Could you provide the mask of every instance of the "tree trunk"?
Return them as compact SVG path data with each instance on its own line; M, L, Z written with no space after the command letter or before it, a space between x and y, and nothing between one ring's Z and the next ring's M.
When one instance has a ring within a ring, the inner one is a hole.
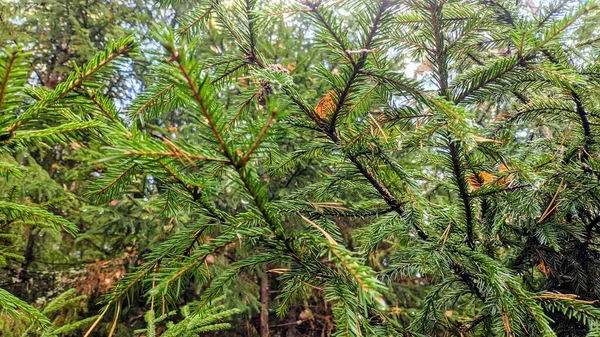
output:
M262 266L262 274L260 278L260 296L261 308L259 320L259 328L261 337L269 337L269 284L267 270L266 266Z

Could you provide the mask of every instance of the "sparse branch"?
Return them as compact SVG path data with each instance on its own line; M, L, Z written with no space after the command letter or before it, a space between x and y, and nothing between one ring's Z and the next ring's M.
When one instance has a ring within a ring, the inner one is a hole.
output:
M364 48L359 59L356 63L352 62L353 69L344 87L339 95L336 105L330 119L329 126L329 134L336 134L336 125L338 116L340 113L350 92L351 88L360 72L366 62L368 56L368 52L375 37L379 26L381 22L382 15L388 6L388 0L381 0L378 10L373 19L373 23L366 39ZM348 56L350 52L345 48L344 50Z

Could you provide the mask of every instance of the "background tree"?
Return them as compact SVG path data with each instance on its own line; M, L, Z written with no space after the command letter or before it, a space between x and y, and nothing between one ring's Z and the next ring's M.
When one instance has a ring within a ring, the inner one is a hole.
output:
M85 183L93 172L93 163L77 161L75 150L98 146L97 138L91 134L81 135L73 141L53 143L29 142L27 149L21 148L14 159L6 156L5 160L28 164L28 169L19 177L10 180L1 187L6 194L38 203L43 203L60 196L61 202L52 204L53 212L64 216L77 226L81 235L74 240L26 227L20 227L13 235L24 236L13 248L22 252L23 260L7 273L4 285L28 302L39 301L44 302L66 288L74 286L73 279L81 292L90 295L91 311L98 295L107 290L97 285L122 273L124 257L129 263L135 257L135 250L128 250L142 234L135 232L140 220L151 222L150 218L137 210L139 206L125 201L118 205L94 206L82 198L85 190ZM152 5L140 2L61 1L13 1L0 4L0 25L1 45L11 48L17 46L28 54L16 76L32 85L40 86L52 90L75 70L90 60L109 43L130 33L144 31ZM141 85L139 77L145 66L142 58L138 57L119 64L118 70L103 78L96 78L99 92L118 103L130 98ZM96 260L113 261L110 272L99 273ZM21 85L15 85L15 90L21 90ZM119 238L113 236L118 230ZM87 279L87 284L78 284ZM131 230L124 231L125 225Z
M30 144L45 145L55 143L68 143L87 131L97 129L102 123L98 120L91 120L89 114L81 113L83 105L72 92L76 90L91 90L84 84L101 76L115 59L129 52L133 45L131 38L109 45L106 51L95 56L89 64L73 73L52 91L41 88L26 88L28 69L27 57L31 54L16 47L6 47L0 59L0 96L2 140L1 147L2 157L1 168L7 176L2 191L3 199L0 203L0 210L2 214L3 242L0 261L3 268L13 274L11 285L26 294L32 271L28 268L32 260L34 238L52 235L57 237L62 229L73 236L78 229L74 224L56 214L68 209L69 194L62 190L28 155L24 149ZM82 299L82 297L72 297L73 291L63 294L48 304L48 309L41 312L5 290L0 289L1 298L0 307L7 316L1 320L14 319L16 324L8 324L2 328L20 334L19 323L23 321L27 324L24 334L40 329L47 330L51 322L45 315ZM23 176L22 170L27 175L36 177L37 182L44 185L21 189L21 185L15 181ZM19 237L23 227L28 239L21 255ZM60 286L52 290L60 293ZM66 324L61 331L69 331ZM10 282L10 278L3 278L4 282ZM61 210L60 204L68 205Z

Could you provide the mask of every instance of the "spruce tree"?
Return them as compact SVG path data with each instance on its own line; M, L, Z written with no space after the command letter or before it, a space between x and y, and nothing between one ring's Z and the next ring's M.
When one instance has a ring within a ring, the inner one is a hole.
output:
M152 66L146 90L120 113L111 101L81 89L85 81L62 85L83 95L72 106L93 109L98 152L97 173L87 197L100 203L127 198L147 207L167 230L141 252L143 263L127 273L105 297L102 310L84 335L92 336L103 323L109 336L118 335L125 311L141 304L145 311L143 335L196 335L216 330L215 335L243 334L253 320L258 335L358 336L600 336L597 230L600 223L598 145L598 38L593 30L598 22L597 2L516 3L512 1L371 0L270 2L253 0L209 1L197 3L173 25L158 25L153 32L154 44L145 47ZM26 112L51 98L66 99L64 94L41 95L16 120L31 116ZM178 12L181 2L164 0L162 10ZM14 137L9 122L5 128L9 143Z
M182 225L174 235L154 247L139 270L126 276L106 299L106 308L118 307L134 289L151 298L150 312L176 306L179 295L190 281L197 286L202 306L225 293L235 305L235 286L242 275L256 275L282 291L275 297L261 293L260 333L268 336L268 326L300 302L322 297L333 315L335 336L411 335L495 335L524 336L583 335L597 325L594 254L598 180L594 138L595 40L579 41L575 36L595 19L596 3L559 3L527 12L518 4L490 1L378 1L265 3L253 1L208 2L174 28L156 28L155 37L165 50L155 58L154 85L133 104L129 114L133 125L126 131L110 133L108 172L95 181L94 195L108 200L122 194L131 184L148 183L167 215L195 214L195 222ZM277 41L265 39L265 34L291 15L290 23L311 22L305 36L311 52L295 56L310 67L296 76L289 58L277 52ZM196 56L206 50L202 33L213 23L224 33L227 53L217 47L211 59ZM182 116L176 129L168 130L158 122L164 113ZM404 61L419 61L416 79L406 75ZM325 61L317 65L302 59L315 54ZM314 87L298 86L306 77L315 83Z
M111 69L115 69L115 60L130 52L134 46L132 38L125 38L109 45L105 51L98 54L86 65L78 68L53 90L41 87L28 86L27 81L31 73L29 59L31 54L18 45L8 45L0 51L0 164L4 180L0 200L0 222L2 230L0 245L0 267L10 272L2 274L2 285L11 284L11 279L19 281L14 286L24 291L32 278L29 274L28 267L33 247L29 240L22 255L20 237L24 230L29 236L60 235L62 231L69 235L76 235L78 227L61 216L58 205L73 197L64 191L60 185L56 185L39 166L28 155L27 149L33 145L49 147L57 143L64 144L90 132L99 133L100 127L113 117L109 111L104 111L93 105L94 101L103 101L100 89L93 81L100 81L103 76L110 76ZM86 320L75 325L65 325L57 329L51 328L51 321L46 315L81 300L72 290L65 292L50 302L45 310L39 310L4 289L0 289L0 305L1 321L7 323L6 332L27 334L40 331L49 336L75 329L85 324ZM37 186L22 188L18 181L24 175L36 175ZM23 333L19 331L21 321L27 327ZM16 321L8 325L7 317Z

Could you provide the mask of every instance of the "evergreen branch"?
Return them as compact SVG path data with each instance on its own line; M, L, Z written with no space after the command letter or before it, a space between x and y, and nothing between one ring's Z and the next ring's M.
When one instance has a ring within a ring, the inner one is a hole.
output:
M254 141L240 161L242 165L247 162L250 157L254 151L258 146L262 140L265 136L269 128L273 125L275 121L275 117L277 113L277 108L274 108L269 115L269 118L261 130L259 134Z
M196 188L190 184L185 182L182 177L181 177L168 166L161 161L159 161L159 163L164 170L179 184L183 187L185 188L195 201L200 200L201 192Z
M366 166L361 163L355 155L348 153L341 143L341 140L336 133L330 133L328 129L324 127L322 132L337 146L346 153L347 156L359 171L371 184L378 192L390 207L396 212L401 215L403 212L402 203L398 201L386 187L370 173ZM293 90L285 90L286 95L303 111L306 112L317 125L321 125L322 120L309 108L298 99ZM420 96L421 92L401 82L394 81L410 92ZM415 229L422 240L429 240L428 234L422 229L415 225ZM360 71L363 73L384 79L386 77L369 72ZM431 101L443 108L449 110L446 106L441 104L436 100L431 99Z
M568 16L549 29L544 35L544 39L533 49L529 52L527 56L532 55L538 52L543 50L548 43L552 41L561 34L567 29L578 21L578 19L587 14L591 11L597 9L598 5L591 1L580 6L574 15Z
M137 164L134 163L128 167L121 173L118 175L106 185L99 190L96 194L100 194L100 195L104 194L109 190L115 186L129 175L137 168Z
M379 281L367 280L370 278L375 278L367 272L371 269L358 269L359 265L354 261L352 261L343 247L333 239L333 237L322 228L309 219L300 214L298 214L302 219L322 233L325 238L332 253L337 257L344 267L354 279L360 287L363 292L372 296L379 296L376 287L381 286Z
M255 0L245 0L246 6L246 14L248 26L249 44L249 51L248 57L250 61L256 63L260 66L262 63L257 56L255 36L254 22L254 18L252 14L252 7L254 6Z
M221 149L225 155L225 157L229 159L230 163L235 165L236 161L226 144L212 117L210 112L200 92L200 90L191 76L189 71L181 60L181 56L170 43L166 43L165 47L170 54L173 61L177 63L178 67L192 92L193 97L199 105L203 115L206 119Z
M579 48L595 44L596 42L600 41L600 37L594 37L596 38L591 38L582 42L578 42L575 46L577 48Z
M234 167L245 188L252 198L254 203L269 226L276 236L284 245L289 254L295 258L298 262L301 262L299 255L295 252L284 232L280 222L268 211L265 202L258 193L256 182L250 176L250 172L245 166L245 162L237 160L230 151L216 125L212 118L211 113L203 98L184 64L180 61L180 56L170 43L166 43L165 46L170 53L173 60L176 61L188 85L192 92L192 96L201 107L202 113L207 120L212 131L217 140L222 152Z
M207 16L211 13L212 9L213 9L211 5L205 12L190 23L180 29L179 33L182 35L186 34L190 29L202 21Z
M434 43L433 53L436 64L435 70L438 83L438 89L440 96L449 99L448 88L448 76L446 70L447 65L444 55L445 47L440 25L440 17L442 13L442 6L437 4L437 2L432 2L429 7L429 12L431 16L431 24ZM475 249L473 238L473 217L468 193L466 187L465 178L461 168L457 142L450 140L449 144L449 151L451 159L454 177L458 187L460 197L462 200L465 213L467 241L468 246L472 249Z
M582 323L591 327L600 324L600 310L593 305L597 302L595 301L589 301L578 299L579 296L575 294L564 294L557 292L544 292L531 298L541 301L551 311L560 311L564 314L575 318Z
M193 239L191 243L184 251L184 255L187 256L191 256L192 251L194 247L204 232L208 227L204 227L194 233Z
M555 6L538 22L537 26L540 27L544 26L547 21L558 12L566 5L570 2L567 0L565 0L560 2Z
M177 141L153 131L151 140L143 133L128 139L108 126L109 158L117 168L99 174L93 185L113 185L103 194L114 197L129 183L163 217L170 219L168 238L143 257L147 264L122 279L107 300L112 310L133 290L149 287L145 334L184 335L228 326L211 320L214 301L236 280L242 285L233 290L233 306L254 280L237 277L269 266L278 276L267 283L282 293L272 300L261 278L261 328L269 325L267 305L280 302L278 327L288 326L286 311L293 306L298 315L303 300L322 299L309 319L298 319L306 325L322 322L337 335L360 336L397 335L526 335L555 336L562 327L594 327L594 309L537 297L527 289L547 290L558 285L592 299L597 294L589 277L595 276L594 250L598 223L598 166L594 159L594 125L598 124L596 65L587 51L578 53L570 48L587 33L588 20L572 19L586 7L564 5L538 26L553 5L542 5L539 15L501 1L468 2L347 0L339 9L353 15L325 9L342 1L302 1L295 5L236 0L231 4L209 1L216 15L219 41L215 41L211 23L207 38L197 32L198 17L209 17L204 3L179 23L187 36L176 36L170 30L165 42L167 62L156 66L158 82L129 109L157 122L144 128L156 131L168 126ZM422 61L423 81L406 79L395 55ZM292 22L269 19L271 7L279 14L290 8L306 8L310 21ZM396 34L425 48L399 49L392 38L382 37L405 17ZM270 103L283 99L293 105L281 112L263 111L266 92ZM204 289L199 302L186 303L188 281ZM583 135L572 135L560 118L576 119L579 115ZM382 314L387 305L399 300L412 314ZM374 270L379 268L390 283L384 297L374 296L382 289ZM220 49L214 52L196 48L205 38ZM254 70L237 85L234 76L247 66ZM59 104L49 112L80 118ZM163 315L154 318L156 299L162 298ZM31 90L30 97L41 101L50 93ZM328 45L322 54L311 49L314 41ZM137 169L118 177L134 163L145 170L142 176ZM315 109L308 101L328 91ZM569 160L581 152L590 153L579 163ZM266 28L280 28L274 41ZM199 61L208 54L217 56L205 64ZM316 37L302 35L317 26ZM176 303L179 310L170 312L165 307ZM105 106L118 122L116 109ZM322 102L332 101L325 115ZM263 44L270 52L257 55ZM220 254L212 263L206 256ZM0 246L0 265L5 255ZM575 11L563 15L567 6Z
M466 87L460 90L458 95L455 96L454 100L455 104L461 102L466 98L476 92L485 87L489 84L498 80L533 58L536 54L544 49L547 44L551 42L571 26L578 21L579 18L598 7L596 4L587 3L580 6L575 14L567 17L551 27L546 31L542 40L535 44L535 46L529 50L516 56L511 56L492 63L491 67L487 66L472 72L466 77L472 77L476 80Z
M473 218L470 200L467 190L465 178L460 164L460 160L457 145L454 141L450 141L449 147L454 177L456 181L458 188L460 197L463 203L465 214L466 225L467 243L471 249L475 249L473 237Z
M352 56L349 52L349 49L337 33L333 28L327 21L323 15L319 11L319 2L311 3L307 2L307 6L311 9L310 13L314 14L317 19L334 39L338 45L349 62L355 67L356 62Z
M49 319L37 309L3 289L0 288L0 311L6 312L9 315L15 319L18 319L24 316L32 320L34 325L45 328L51 325L51 323Z
M7 219L14 220L22 219L32 221L36 225L42 227L48 227L58 231L62 229L73 235L78 231L77 227L72 223L65 219L38 207L28 206L6 201L0 201L0 211Z
M248 64L248 62L244 61L243 62L230 69L229 69L222 74L211 81L211 84L215 84L226 78L230 75L234 73Z
M588 118L588 114L583 105L581 101L580 95L573 89L569 90L569 91L576 105L576 110L581 122L582 127L584 131L583 152L583 157L585 162L589 157L590 150L590 146L593 142L590 124L590 122Z
M119 301L140 281L150 272L151 272L155 265L155 263L147 263L146 267L139 271L138 271L136 276L127 284L123 287L115 289L116 293L112 292L110 295L110 300L107 302L105 312L113 304ZM88 333L93 330L94 326L92 326L88 332ZM99 317L100 320L104 313Z
M165 288L174 283L188 272L200 265L205 263L208 256L215 251L241 239L241 234L236 230L222 235L201 246L201 249L197 250L195 254L200 256L192 256L188 258L183 267L179 267L175 273L171 274L167 274L168 277L160 282L155 288ZM263 235L263 233L259 231L253 231L249 229L247 234L252 235ZM192 245L195 244L196 239L195 236ZM184 251L184 256L186 255L186 251Z
M69 289L58 296L51 301L46 305L42 311L43 315L48 315L57 311L69 305L74 304L86 299L88 297L84 295L77 296L76 289Z
M244 109L246 109L257 95L257 93L254 93L246 100L244 102L237 111L236 113L227 124L224 131L227 133L237 120L242 113Z
M12 175L18 179L21 175L21 171L20 171L18 166L14 164L8 162L2 161L0 161L0 173L6 173L7 177L8 175Z
M218 221L222 224L231 224L227 217L227 214L219 211L207 200L203 194L201 189L191 184L187 183L175 172L161 161L159 161L162 168L169 173L172 178L187 191L195 202L199 202L202 207L208 212L210 216ZM187 251L191 251L192 247L190 245ZM192 246L195 244L192 242Z
M93 93L89 92L88 94L87 92L87 97L97 106L104 116L106 116L111 122L116 123L117 121L113 115L104 104L100 101L95 93Z
M9 82L9 78L12 72L12 69L17 59L18 55L18 51L14 51L9 54L7 62L3 67L4 73L0 82L0 112L2 112L2 106L4 102L4 96L8 88Z
M249 52L248 51L247 41L243 38L244 32L240 32L239 27L233 23L230 19L231 15L230 8L224 8L220 2L216 0L210 0L210 3L214 10L229 33L233 37L244 52L245 53ZM239 15L238 11L235 13Z
M14 132L12 138L7 142L50 140L56 142L65 142L71 139L71 135L83 132L84 131L97 129L104 124L97 121L85 121L83 122L75 122L65 123L59 126L36 130L27 130Z
M60 327L55 328L50 330L46 333L41 336L44 337L51 337L64 335L70 333L78 332L81 328L86 326L94 322L97 318L97 316L91 316L71 324L66 324Z
M43 99L37 102L25 111L13 124L9 126L7 131L11 134L24 123L47 107L66 96L70 92L75 89L80 87L83 83L117 58L130 52L135 45L133 38L129 37L121 40L116 43L112 44L103 52L96 54L92 60L80 71L75 72L68 77L66 81L58 85L53 92L48 95Z
M194 82L182 62L179 62L179 56L175 50L169 45L166 46L174 60L177 61L180 69L187 81L188 85L192 91L193 98L197 101L201 108L204 116L207 120L212 131L217 140L219 145L225 156L234 167L257 206L267 222L276 232L280 232L280 229L275 220L267 211L263 203L260 199L257 192L248 179L247 171L244 168L244 163L240 161L236 161L229 149L226 145L223 138L211 116L210 112L204 102L204 100Z
M169 91L174 88L174 84L169 84L162 89L151 97L144 101L144 103L137 108L134 114L138 119L142 112L152 105L163 95Z
M511 90L511 92L521 103L525 104L529 103L529 99L522 93L515 90ZM473 60L477 65L482 66L484 65L484 63L473 55L474 54L468 53L467 52L467 56Z
M455 103L459 103L469 96L493 82L501 78L505 75L512 71L517 67L525 62L525 58L513 56L498 60L492 63L491 66L484 66L476 70L471 72L469 77L473 77L475 80L471 85L459 91L453 100Z
M216 162L229 163L230 160L211 157L207 157L202 155L198 155L187 153L182 152L181 154L173 152L148 151L125 151L122 155L129 157L129 156L152 157L174 157L179 158L183 156L187 158L195 159L203 161L212 161Z
M582 158L587 161L589 154L589 148L593 141L591 131L591 126L590 122L588 118L588 113L582 103L581 97L577 92L575 88L576 86L570 78L561 77L558 78L562 85L566 87L567 92L571 95L572 99L576 106L576 111L581 121L581 124L584 131L583 152ZM542 51L554 65L559 65L559 62L552 56L548 50L544 49Z
M455 121L463 123L465 119L459 115L455 110L456 106L444 99L436 98L426 94L425 92L408 84L386 75L377 73L370 71L360 71L364 74L372 77L378 80L383 84L391 84L395 87L413 96L416 100L421 101L451 117Z
M369 171L354 155L349 154L348 157L362 174L382 196L388 205L393 209L400 214L403 212L402 205ZM348 93L350 87L366 61L367 51L362 51L360 64L352 62L355 70L351 75L338 101L335 111L339 112L344 100L342 96L344 92ZM369 34L367 38L367 45L365 49L368 49L374 37L382 15L384 10L388 5L387 0L382 0L380 5ZM330 124L329 130L325 133L336 145L340 145L340 140L335 131L335 122ZM304 111L311 111L298 101L296 97L292 96L290 92L286 92L290 98ZM331 28L323 17L316 11L316 7L313 7L314 11L321 22L326 26L331 33ZM428 235L423 230L417 226L416 229L419 236L423 239L428 239ZM319 126L320 119L316 115L308 113ZM341 44L345 52L347 52L336 33L335 37Z
M86 334L87 337L94 329L109 308L116 303L120 303L121 299L125 296L145 277L154 269L156 269L157 264L171 253L169 249L167 249L150 261L146 262L142 268L137 272L133 278L129 279L126 284L121 284L111 292L110 296L107 299L105 310L90 328ZM204 262L208 254L218 248L240 239L239 233L234 233L224 239L221 237L216 238L217 242L213 244L207 244L213 248L204 252L201 256L201 258L194 258L194 261L186 265L185 271L179 270L178 271L175 276L171 276L170 281L173 281L182 275L186 272L199 264ZM260 235L262 233L254 231L249 232ZM175 259L179 259L179 255Z
M380 2L378 11L373 19L373 23L366 39L365 46L357 63L352 62L353 64L352 72L346 82L346 84L340 94L337 102L330 119L329 126L329 134L336 134L336 124L338 116L350 92L350 90L356 79L366 62L368 54L368 51L375 36L380 23L380 21L384 11L388 5L388 0L381 0ZM344 51L348 54L347 50Z
M436 2L432 2L429 9L431 17L431 24L434 41L434 48L432 49L435 57L437 76L440 95L448 99L447 87L448 85L448 77L446 73L446 64L444 54L445 47L444 46L444 41L440 27L441 16L443 7Z
M245 188L251 196L254 203L269 226L280 239L287 244L288 240L285 236L284 231L279 222L272 215L267 209L265 204L254 185L250 178L248 174L249 170L244 166L234 165L235 169L243 183ZM291 246L287 246L292 254L297 257L296 253L291 249Z
M22 51L19 46L13 47L8 47L0 48L0 116L3 116L7 112L18 109L23 109L20 105L26 87L28 75L31 67L27 59L33 53Z

